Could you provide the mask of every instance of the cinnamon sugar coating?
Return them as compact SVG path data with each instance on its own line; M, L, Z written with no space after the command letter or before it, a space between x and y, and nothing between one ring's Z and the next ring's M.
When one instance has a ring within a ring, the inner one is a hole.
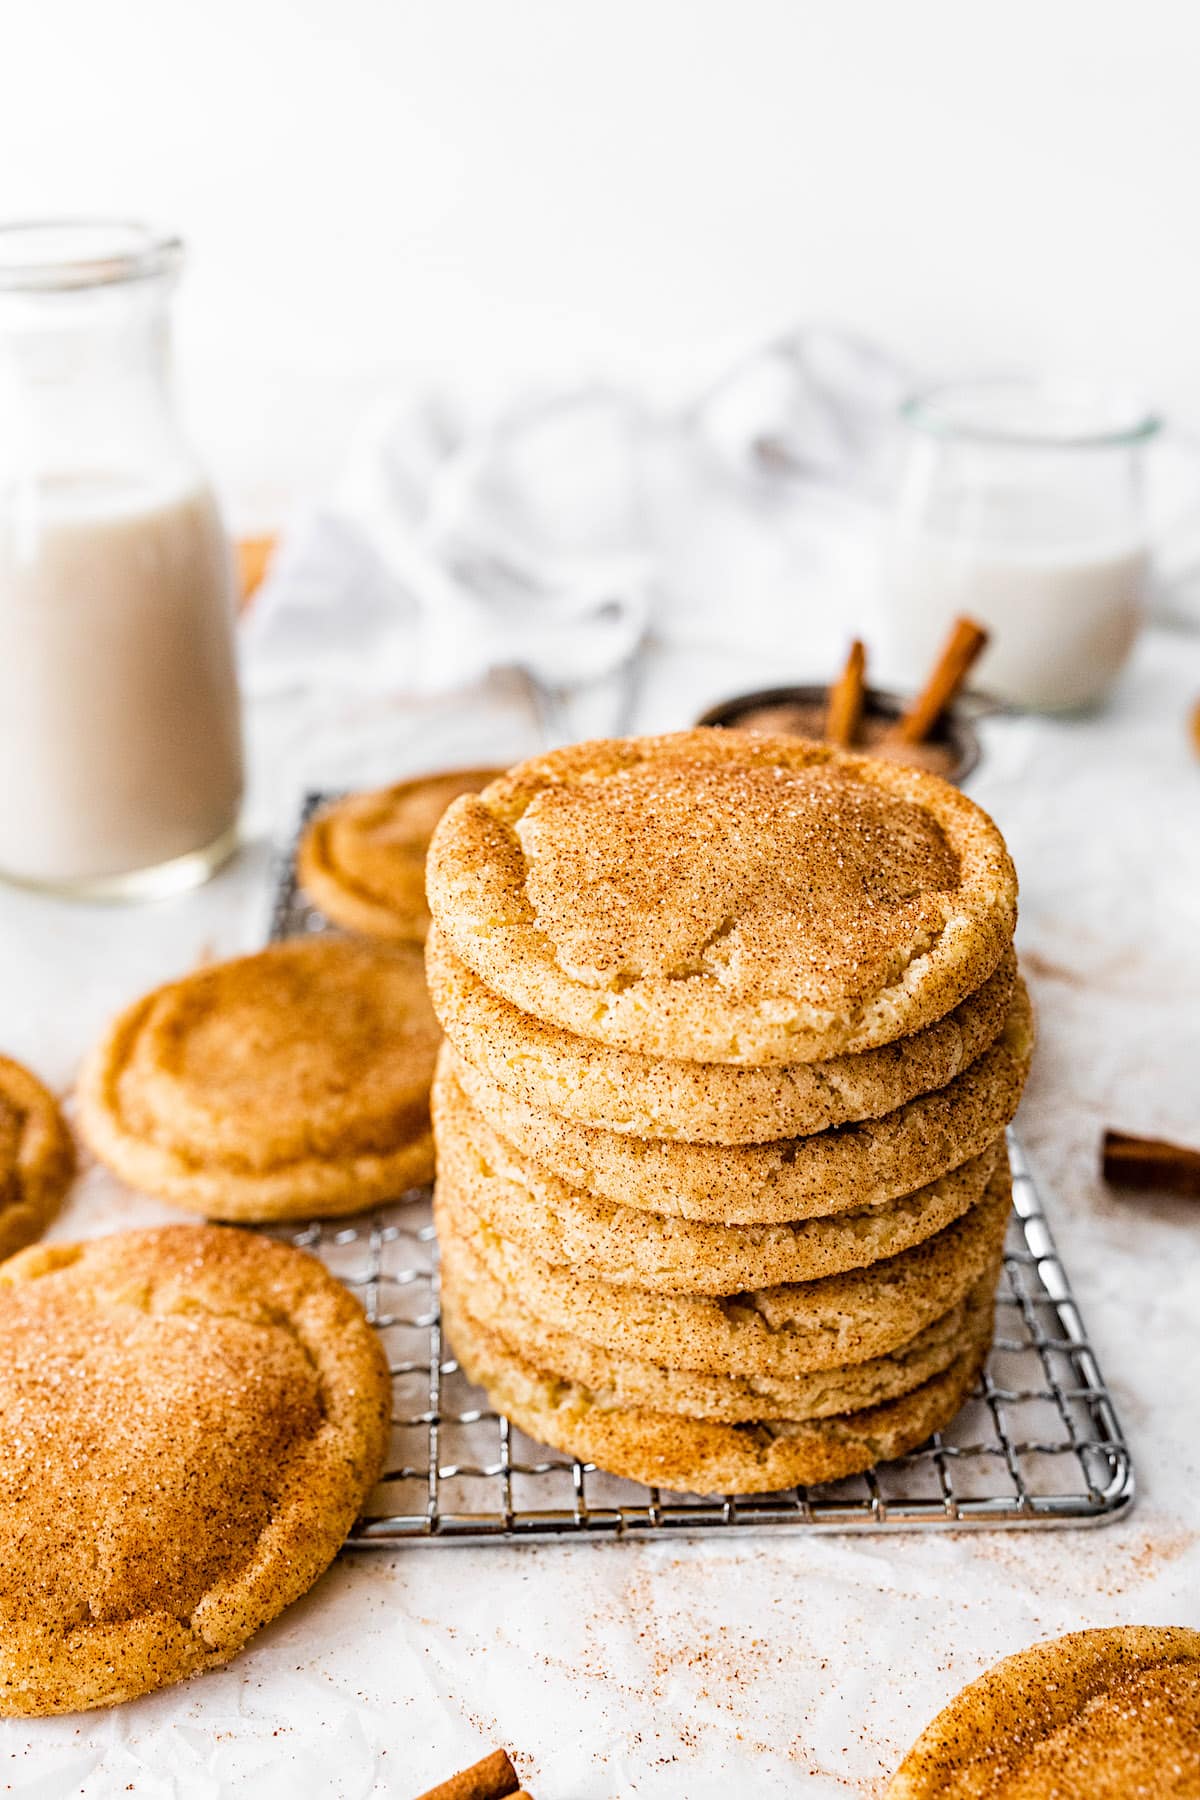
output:
M312 1256L254 1235L197 1224L29 1249L0 1267L0 1713L29 1715L72 1711L124 1701L228 1660L260 1627L309 1588L330 1562L383 1466L390 1410L390 1381L379 1342L356 1301Z
M996 1138L983 1152L918 1191L877 1205L866 1204L826 1217L748 1226L699 1223L645 1209L627 1207L572 1187L512 1147L477 1113L444 1066L435 1080L433 1111L439 1147L439 1180L451 1184L473 1210L514 1246L587 1278L669 1293L718 1295L814 1279L859 1268L897 1254L930 1237L980 1201L1002 1155L1002 1141Z
M55 1097L32 1073L16 1061L0 1055L0 1258L10 1255L39 1237L56 1213L76 1168L74 1145Z
M948 1423L975 1384L990 1336L990 1318L975 1327L974 1339L946 1369L902 1396L859 1410L828 1417L733 1424L633 1406L614 1406L582 1384L547 1375L457 1304L451 1294L446 1305L447 1324L457 1356L468 1377L486 1389L493 1404L534 1439L629 1479L679 1492L750 1494L836 1480L910 1451Z
M308 824L298 851L298 874L306 894L334 925L365 935L416 943L423 942L430 922L425 896L425 860L431 836L446 807L461 794L479 792L503 772L490 768L457 770L424 775L369 792L351 794L322 809Z
M600 1044L538 1020L490 991L455 953L435 927L425 948L430 991L442 1027L462 1058L520 1101L578 1122L634 1137L710 1144L766 1143L892 1112L916 1096L945 1087L999 1037L1008 1018L1016 979L1016 962L1010 951L987 981L944 1018L894 1043L816 1063L744 1067L680 1057L657 1058Z
M1200 1632L1179 1627L1124 1627L1083 1631L1040 1643L1005 1659L962 1691L930 1724L907 1755L888 1788L886 1800L1194 1800L1200 1793Z
M419 949L325 936L296 939L192 974L151 992L119 1016L83 1067L79 1091L81 1131L97 1155L130 1184L213 1218L264 1220L343 1214L392 1198L433 1175L427 1098L440 1034L429 1003Z
M651 1291L584 1276L570 1265L550 1263L512 1242L470 1206L470 1196L441 1174L434 1195L439 1241L461 1236L495 1280L512 1292L549 1327L583 1339L602 1349L632 1354L669 1367L713 1374L792 1376L864 1361L889 1353L936 1320L987 1276L996 1279L1011 1202L1011 1183L1005 1158L980 1202L927 1240L870 1266L816 1279L720 1296Z
M444 1243L441 1260L443 1293L451 1307L495 1334L511 1351L544 1375L585 1386L605 1408L633 1407L732 1424L748 1424L759 1420L824 1418L861 1409L909 1392L946 1368L985 1331L990 1331L995 1282L992 1272L945 1313L891 1352L859 1363L786 1376L680 1370L642 1356L633 1344L625 1351L606 1349L546 1324L518 1293L497 1282L463 1238L451 1233Z
M432 916L458 956L495 992L530 1014L602 1043L651 1055L750 1065L812 1061L892 1042L948 1014L995 970L1011 941L1016 905L1016 877L997 828L976 805L935 777L798 740L699 730L669 736L579 744L520 765L479 794L455 801L435 831L427 869Z
M882 1117L762 1144L722 1145L636 1137L571 1120L507 1091L445 1042L440 1059L478 1112L501 1138L568 1185L617 1204L718 1226L784 1223L885 1202L915 1191L981 1153L1001 1134L1014 1117L1027 1075L1033 1040L1031 1011L1023 984L1018 983L1003 1033L973 1062L942 1089L921 1095Z

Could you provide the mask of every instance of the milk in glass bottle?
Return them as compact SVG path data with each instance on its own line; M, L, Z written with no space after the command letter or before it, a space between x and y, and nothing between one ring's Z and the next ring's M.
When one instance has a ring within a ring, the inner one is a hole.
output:
M242 744L233 647L234 596L230 548L214 499L178 427L168 385L168 306L182 256L179 242L134 225L88 221L13 225L0 230L0 876L83 898L139 898L174 892L204 880L234 848L242 789Z

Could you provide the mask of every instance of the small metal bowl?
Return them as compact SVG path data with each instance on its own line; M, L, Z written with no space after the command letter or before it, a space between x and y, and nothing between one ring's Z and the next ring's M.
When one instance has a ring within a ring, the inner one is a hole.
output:
M824 708L829 690L821 684L801 684L767 689L730 698L711 707L696 721L697 725L736 729L747 715L762 709L793 705ZM946 747L955 759L944 777L960 785L977 766L982 754L981 742L973 721L961 704L956 704L940 719L929 741ZM868 686L865 695L865 715L893 722L901 717L910 701L906 696ZM870 747L864 747L864 754L870 754Z

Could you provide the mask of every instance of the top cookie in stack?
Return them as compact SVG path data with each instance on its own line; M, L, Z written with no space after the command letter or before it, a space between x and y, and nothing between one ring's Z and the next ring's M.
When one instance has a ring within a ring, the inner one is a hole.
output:
M623 1473L681 1488L763 1488L825 1478L911 1446L951 1415L973 1380L986 1347L1006 1207L1002 1133L1018 1099L1029 1054L1029 1018L1011 955L1017 885L1003 841L986 814L936 778L798 741L702 730L665 737L580 745L527 763L449 809L435 836L429 863L431 993L448 1040L434 1097L446 1310L458 1353L503 1409L538 1436Z

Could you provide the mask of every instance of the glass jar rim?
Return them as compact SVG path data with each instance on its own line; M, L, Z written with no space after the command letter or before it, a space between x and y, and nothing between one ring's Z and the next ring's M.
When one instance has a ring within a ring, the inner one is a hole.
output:
M1149 441L1161 431L1164 421L1142 399L1125 390L1094 381L1048 378L1035 373L958 378L914 390L901 404L900 417L906 424L941 440L990 447L1034 450L1109 449L1132 447Z
M109 286L174 274L183 258L182 239L133 220L104 218L64 217L0 223L0 292L54 294Z

